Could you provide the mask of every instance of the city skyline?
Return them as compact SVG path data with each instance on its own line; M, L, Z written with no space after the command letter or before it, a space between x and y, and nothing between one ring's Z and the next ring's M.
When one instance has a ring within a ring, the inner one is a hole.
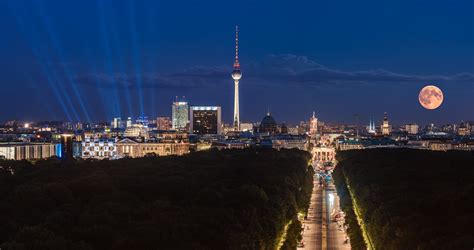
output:
M245 62L245 79L239 87L239 121L259 121L269 108L278 121L292 123L307 119L314 110L320 120L343 123L355 123L354 114L358 114L361 125L371 119L380 120L386 111L393 123L444 124L474 119L469 108L473 105L474 61L471 3L462 1L452 4L433 3L429 5L404 1L389 4L373 3L372 9L364 9L369 3L350 3L341 11L341 6L335 3L303 2L306 8L290 6L278 1L274 4L245 2L238 6L245 17L233 17L217 22L230 5L213 3L199 4L192 2L172 17L167 11L176 8L176 3L167 3L114 1L113 6L111 1L86 1L68 6L63 3L55 5L32 1L6 1L1 3L1 26L10 35L0 42L3 56L0 60L0 74L3 78L0 104L5 107L0 120L64 120L88 122L110 121L114 117L171 116L170 106L176 96L185 96L190 105L221 106L223 122L232 123L235 104L234 82L230 78L234 31L235 24L243 27L239 59ZM418 104L418 93L425 85L440 86L446 97L440 108L429 112ZM267 20L258 20L252 15L268 8ZM389 16L403 14L406 18L395 23ZM165 25L167 19L174 21L173 26ZM290 10L298 10L297 15Z

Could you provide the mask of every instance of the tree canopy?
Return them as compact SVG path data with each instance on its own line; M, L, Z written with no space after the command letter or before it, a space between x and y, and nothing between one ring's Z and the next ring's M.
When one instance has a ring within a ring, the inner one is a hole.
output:
M474 195L474 155L470 152L453 151L441 152L407 149L374 149L370 150L357 150L341 152L337 155L339 162L335 172L335 179L346 178L349 189L354 195L371 239L377 249L470 249L474 244ZM347 197L347 193L338 186L338 191Z
M292 220L297 225L296 215L298 211L307 210L312 187L312 168L308 167L309 153L297 150L269 150L247 149L243 150L214 150L189 154L184 156L130 158L113 161L84 161L62 162L56 159L42 160L34 164L24 161L0 161L0 249L273 249L285 226ZM299 233L292 226L285 246L293 248Z

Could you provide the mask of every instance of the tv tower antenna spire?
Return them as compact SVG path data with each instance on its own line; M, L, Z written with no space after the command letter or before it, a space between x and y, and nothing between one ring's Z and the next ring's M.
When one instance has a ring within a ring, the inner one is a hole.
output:
M238 34L239 28L237 25L235 28L235 61L233 67L234 65L234 69L239 69L240 67L240 65L238 55L239 50L238 43Z

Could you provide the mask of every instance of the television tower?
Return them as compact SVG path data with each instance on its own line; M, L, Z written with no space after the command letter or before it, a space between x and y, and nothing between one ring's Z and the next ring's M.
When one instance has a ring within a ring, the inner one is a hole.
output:
M238 26L236 26L235 35L235 60L233 66L233 71L231 75L234 81L234 111L233 126L235 131L239 131L240 129L240 124L239 103L239 80L241 79L242 75L241 71L240 70L240 64L238 58Z

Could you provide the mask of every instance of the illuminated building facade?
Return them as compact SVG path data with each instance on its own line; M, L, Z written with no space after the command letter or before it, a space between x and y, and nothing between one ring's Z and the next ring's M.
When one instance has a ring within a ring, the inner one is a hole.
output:
M189 109L188 102L182 101L174 101L172 107L172 127L174 130L181 131L186 131L187 125L188 127L189 115Z
M332 147L317 147L313 149L314 161L317 162L322 162L333 161L335 158L336 153L334 148Z
M375 134L376 132L375 122L372 120L369 121L369 126L367 128L367 132L370 134Z
M418 134L419 130L419 126L416 124L407 124L406 126L405 124L405 129L408 134L414 135Z
M241 123L240 126L240 130L244 132L253 132L253 127L254 127L253 123L247 122L243 122L245 123Z
M191 116L190 127L190 133L195 134L201 135L210 134L220 135L222 131L221 116L221 107L217 106L192 106L191 111L190 118Z
M171 118L169 117L158 117L156 121L156 125L158 130L160 130L167 131L172 129L172 125Z
M316 136L318 129L318 120L315 115L315 112L313 112L313 114L311 118L310 119L310 123L309 121L310 125L309 132L310 136L314 138Z
M115 129L120 128L124 127L123 126L122 121L120 117L116 117L115 119L114 117L111 123L111 127Z
M385 113L384 118L382 122L381 129L381 134L385 136L386 135L390 135L392 131L392 127L389 123L388 116L387 118L387 113Z
M147 142L143 143L129 138L122 139L116 143L117 149L117 153L118 157L132 157L130 158L143 157L149 155L163 156L174 155L183 155L189 153L189 147L190 145L187 139L186 134L164 134L160 141L154 142Z
M124 135L126 137L133 137L135 138L140 137L146 139L150 138L149 137L148 129L146 126L139 124L133 124L125 130Z
M65 133L66 134L61 134L61 153L59 157L62 158L70 160L73 159L73 153L74 155L73 148L73 143L74 135Z
M45 143L0 143L0 158L11 160L34 160L43 159L55 156L57 157L61 157L61 144Z
M81 158L86 159L113 159L117 157L117 151L115 143L115 140L105 140L97 138L92 138L87 137L82 143Z

